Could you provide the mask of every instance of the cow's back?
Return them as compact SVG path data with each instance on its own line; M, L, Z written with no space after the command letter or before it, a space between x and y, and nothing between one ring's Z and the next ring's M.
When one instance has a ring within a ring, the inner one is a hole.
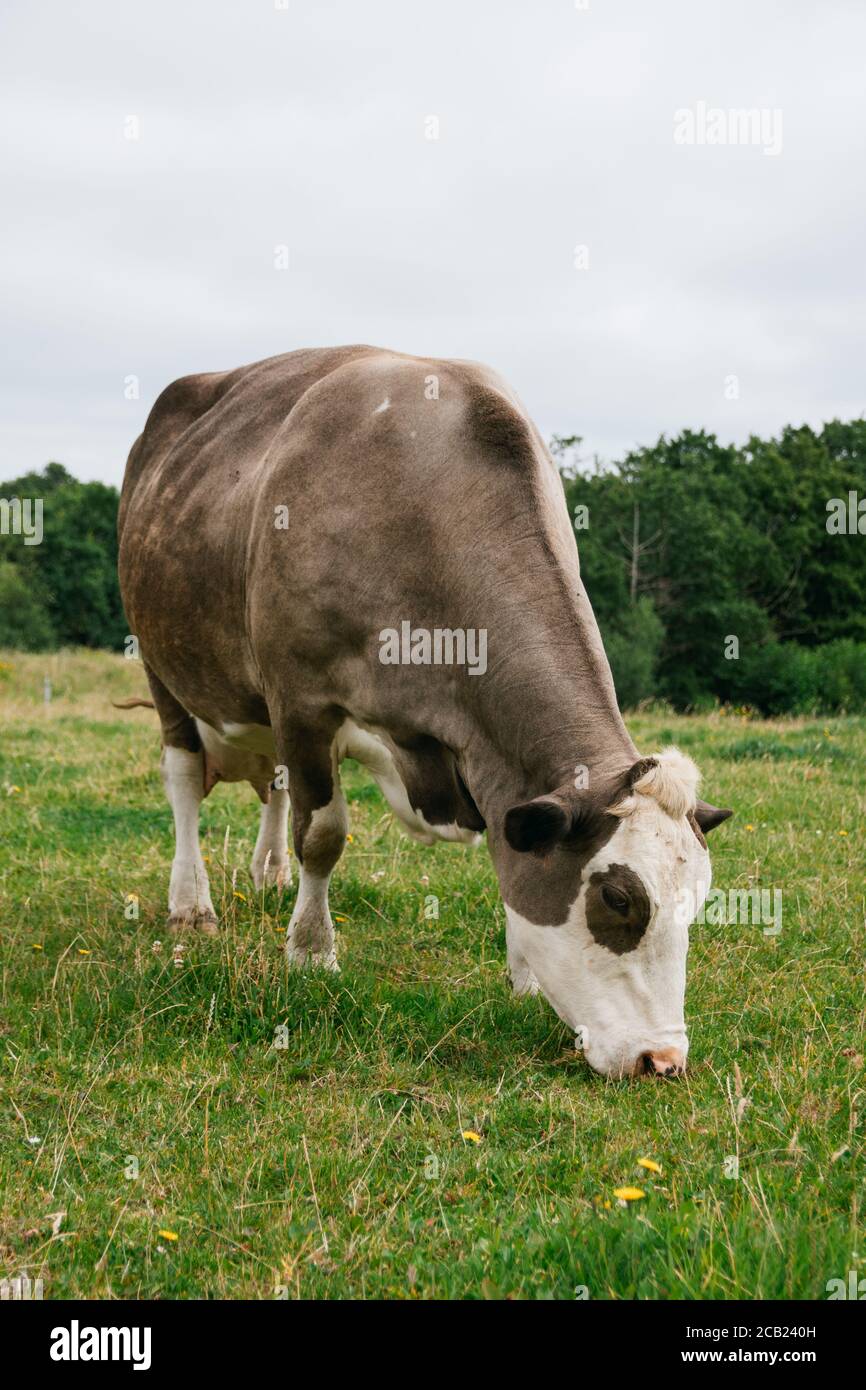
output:
M119 510L119 535L122 541L128 511L133 501L138 509L147 506L151 492L161 497L182 487L188 494L206 473L217 474L230 455L247 471L260 461L274 432L304 393L314 384L343 363L377 351L361 346L332 349L303 350L275 357L231 371L191 375L176 380L163 390L151 409L143 433L132 448L126 467Z
M503 627L501 590L554 544L561 566L576 571L574 544L555 500L555 474L536 433L503 382L476 364L409 357L368 346L295 352L231 372L180 379L161 394L129 458L120 511L120 577L127 614L147 662L187 709L208 720L261 719L269 684L297 686L300 698L346 705L354 695L368 710L378 706L375 634L406 619L428 627Z

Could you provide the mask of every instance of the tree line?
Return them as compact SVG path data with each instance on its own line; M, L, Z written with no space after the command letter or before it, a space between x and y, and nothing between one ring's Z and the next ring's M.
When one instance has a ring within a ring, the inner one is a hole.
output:
M866 420L827 423L821 430L788 427L769 441L752 436L744 446L721 445L711 433L689 431L633 451L610 465L582 458L580 437L555 436L552 442L579 548L582 574L601 627L621 703L627 708L660 697L680 708L703 708L720 701L772 714L866 709ZM74 645L121 649L127 630L116 577L118 490L105 484L79 482L58 462L0 485L0 499L43 499L40 543L24 544L8 504L0 519L0 646L31 651Z
M584 580L602 629L621 701L626 707L659 696L682 708L699 708L716 701L753 706L767 713L866 709L866 421L830 422L817 432L806 426L785 428L777 439L750 438L743 446L722 445L712 434L688 431L632 452L610 467L584 465L578 438L554 438L552 448L563 473L569 508L575 525Z

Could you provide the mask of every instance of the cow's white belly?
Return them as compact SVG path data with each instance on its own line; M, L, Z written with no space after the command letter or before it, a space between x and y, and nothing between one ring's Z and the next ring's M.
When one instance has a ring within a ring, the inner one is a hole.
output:
M218 780L230 782L248 781L258 789L265 787L274 779L274 743L271 727L257 725L223 724L219 730L196 718L196 725L205 750L207 767L218 774Z
M272 727L255 724L243 724L227 722L222 725L220 736L224 742L241 751L263 755L273 759L275 755L275 747Z

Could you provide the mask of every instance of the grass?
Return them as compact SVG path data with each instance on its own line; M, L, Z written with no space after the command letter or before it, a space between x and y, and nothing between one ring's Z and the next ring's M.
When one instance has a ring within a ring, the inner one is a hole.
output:
M2 1064L0 1274L44 1279L45 1298L568 1298L632 1299L825 1298L825 1283L862 1263L864 956L863 766L866 720L766 722L645 712L630 721L642 751L678 739L703 766L707 797L738 812L712 839L717 886L782 888L785 924L776 938L751 925L694 927L687 1008L692 1045L689 1075L682 1082L606 1082L590 1073L544 1001L512 998L505 973L504 915L485 849L416 846L399 834L378 793L356 766L345 768L353 833L332 885L342 971L337 977L287 975L280 947L293 895L255 894L247 871L259 814L251 789L219 786L203 806L202 831L222 933L176 951L164 928L172 834L159 776L156 716L113 711L109 699L144 691L140 667L106 654L76 652L47 657L6 654L0 669L0 841L0 979ZM646 1197L620 1206L612 1189L637 1183ZM53 680L53 701L43 704L43 675ZM655 1177L637 1165L643 1157L662 1165Z

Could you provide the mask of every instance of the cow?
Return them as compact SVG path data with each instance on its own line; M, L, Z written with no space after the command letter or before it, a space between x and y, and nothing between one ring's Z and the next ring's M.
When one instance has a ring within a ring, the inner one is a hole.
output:
M340 763L349 756L369 770L399 821L418 840L476 844L485 832L505 907L508 968L516 994L541 992L577 1037L592 1068L607 1077L679 1075L687 1059L684 1001L688 925L711 885L706 833L730 815L698 799L696 765L675 748L642 758L625 728L594 614L586 594L560 476L536 426L499 374L471 361L422 358L368 346L293 351L232 371L187 376L162 391L128 457L119 510L119 578L130 629L136 636L162 733L161 772L177 835L169 889L170 926L175 930L218 931L198 834L199 804L217 781L248 781L263 803L251 868L255 888L289 885L288 814L300 877L284 946L290 966L338 968L327 885L347 839L347 807L340 785Z

